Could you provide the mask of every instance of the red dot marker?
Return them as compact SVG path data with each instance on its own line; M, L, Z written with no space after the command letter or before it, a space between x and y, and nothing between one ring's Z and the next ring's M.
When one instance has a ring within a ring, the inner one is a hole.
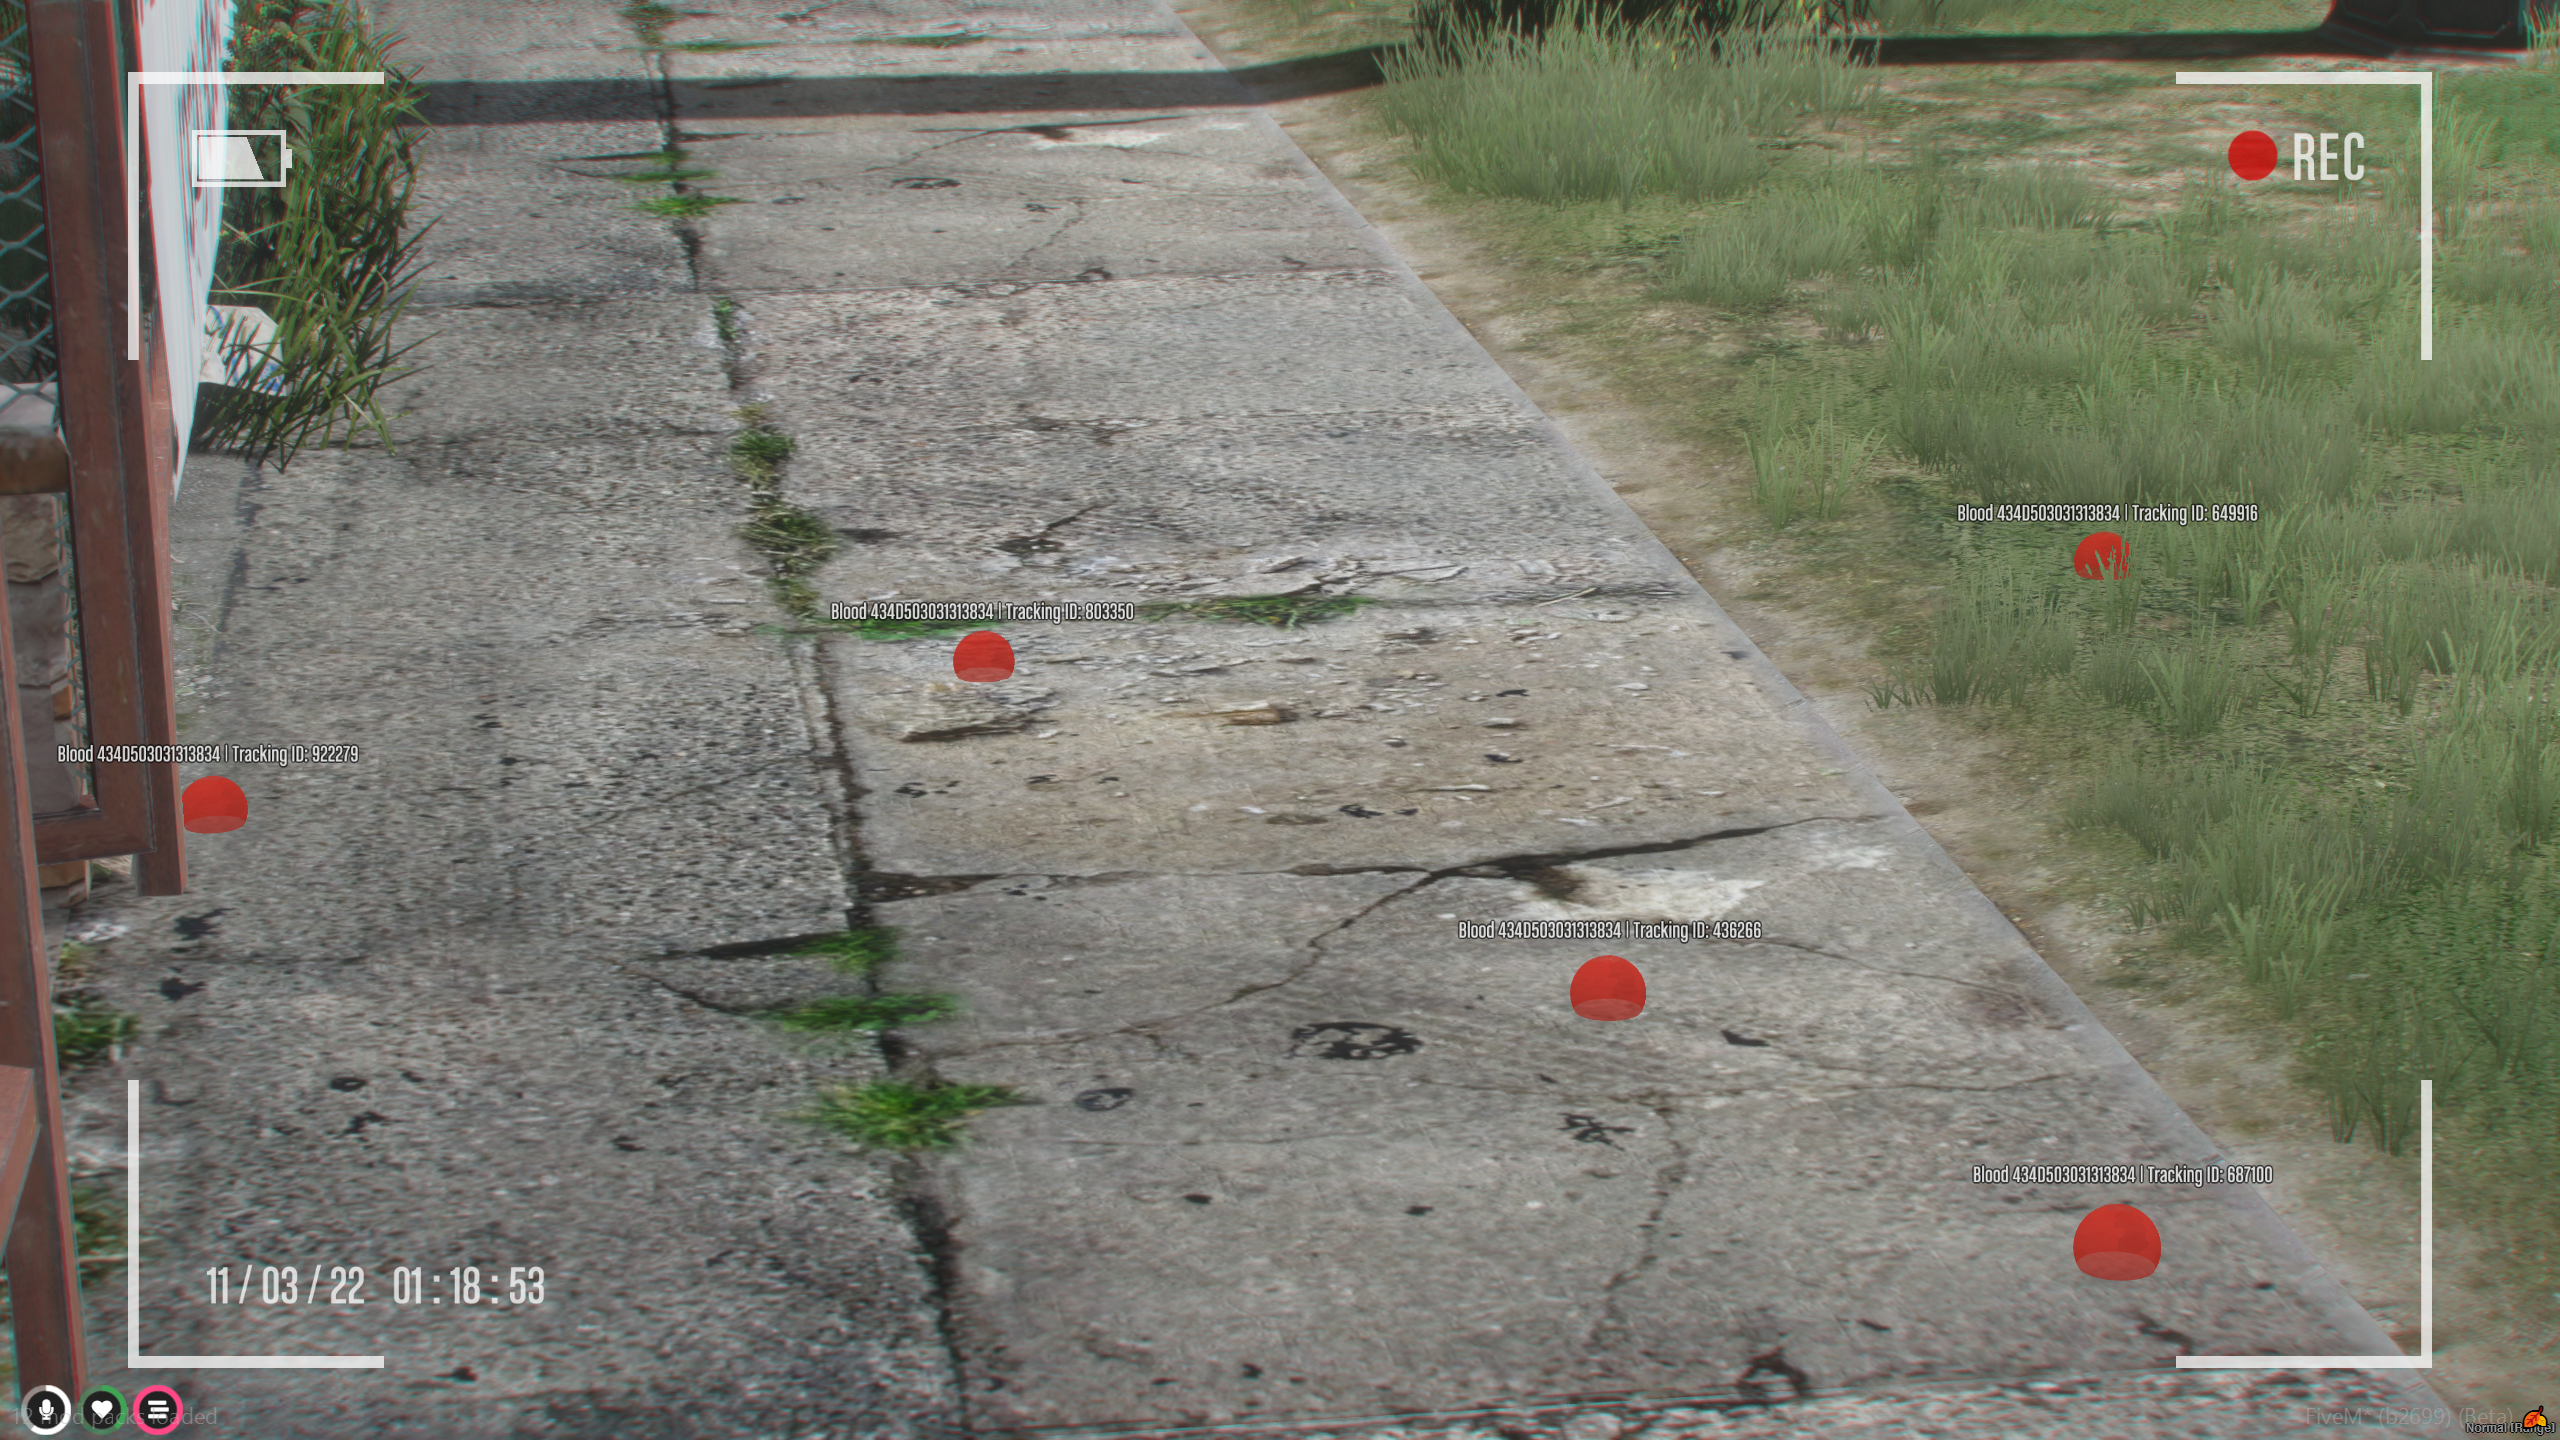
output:
M207 776L189 784L182 793L182 824L187 831L198 833L224 833L242 828L246 824L247 804L245 794L237 783L225 777Z
M1600 956L1579 967L1570 984L1569 999L1573 1010L1583 1018L1599 1021L1622 1021L1637 1017L1646 1005L1646 986L1638 967L1620 956Z
M2133 1281L2152 1275L2161 1261L2162 1243L2158 1230L2148 1216L2134 1206L2118 1203L2099 1207L2083 1218L2074 1236L2073 1249L2078 1268L2092 1277L2113 1281Z
M2124 537L2116 532L2096 532L2084 538L2075 549L2073 563L2074 571L2084 579L2120 578L2129 572L2129 554Z
M2279 153L2276 141L2264 132L2252 130L2239 134L2231 143L2228 150L2228 161L2233 172L2243 180L2252 181L2263 179L2276 168Z
M1014 674L1016 663L1014 652L1003 636L994 631L976 631L965 636L958 642L953 655L953 670L959 680L976 683L990 683L1006 680Z

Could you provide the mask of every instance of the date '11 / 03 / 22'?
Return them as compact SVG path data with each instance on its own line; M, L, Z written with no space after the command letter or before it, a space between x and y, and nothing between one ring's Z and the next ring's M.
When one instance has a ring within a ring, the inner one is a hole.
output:
M380 1298L379 1289L367 1296L368 1272L360 1267L316 1264L306 1268L269 1266L207 1267L204 1271L208 1304L316 1305L359 1306ZM423 1267L390 1267L389 1302L396 1306L433 1305L541 1305L545 1299L545 1277L542 1267L509 1266L502 1272L469 1264L430 1272Z

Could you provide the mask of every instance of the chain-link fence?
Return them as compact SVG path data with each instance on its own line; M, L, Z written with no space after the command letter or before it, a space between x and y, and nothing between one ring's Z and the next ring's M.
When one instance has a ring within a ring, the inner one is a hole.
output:
M58 378L34 93L29 55L29 33L23 0L0 0L0 425L34 419L49 429L59 427L52 396Z

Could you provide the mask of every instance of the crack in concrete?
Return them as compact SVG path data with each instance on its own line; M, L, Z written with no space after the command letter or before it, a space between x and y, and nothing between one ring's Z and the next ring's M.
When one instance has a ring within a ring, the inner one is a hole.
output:
M916 895L939 894L1000 880L1039 880L1056 889L1117 885L1163 878L1208 879L1279 877L1316 878L1370 874L1415 874L1423 877L1419 884L1394 893L1400 896L1447 878L1515 878L1507 874L1487 876L1469 872L1553 869L1565 865L1623 856L1674 852L1725 840L1747 838L1810 823L1862 824L1891 819L1881 815L1838 816L1822 815L1728 829L1673 840L1629 843L1564 851L1526 852L1469 860L1437 868L1402 864L1346 865L1308 864L1277 871L1228 870L1205 872L1137 871L1102 872L1086 875L1016 872L921 875L906 872L866 871L858 877L865 886L904 887ZM1741 944L1788 943L1763 940ZM1374 904L1352 919L1364 918Z
M1055 1032L1043 1035L986 1041L966 1048L937 1052L937 1059L967 1058L1001 1049L1080 1044L1115 1035L1143 1036L1162 1045L1160 1032L1222 1007L1296 983L1324 961L1324 943L1394 902L1409 897L1442 880L1491 870L1505 878L1521 879L1519 872L1551 871L1566 863L1627 855L1665 853L1729 839L1745 838L1808 823L1871 823L1883 816L1815 816L1761 826L1730 829L1670 841L1640 842L1561 852L1530 852L1432 869L1415 866L1304 866L1280 872L1121 872L1107 876L1081 877L1023 876L1058 884L1105 884L1157 878L1217 878L1283 875L1311 878L1364 874L1414 874L1421 878L1381 895L1301 943L1307 956L1278 979L1244 986L1227 997L1168 1016L1098 1030ZM911 887L910 897L974 887L996 877L979 875L935 877L871 872L861 877L861 892L867 899L881 892L883 882Z
M1065 138L1065 132L1078 129L1180 122L1200 118L1188 114L1084 121L1034 123L1008 127L976 128L957 131L940 127L921 127L914 133L927 134L936 133L955 134L962 140L1000 134L1021 133L1055 140ZM940 144L960 143L956 140Z
M1602 1287L1599 1313L1587 1333L1583 1348L1586 1353L1598 1350L1604 1343L1614 1346L1628 1339L1630 1330L1621 1302L1621 1291L1658 1265L1660 1228L1673 1196L1688 1177L1692 1156L1689 1146L1678 1136L1674 1106L1659 1100L1646 1105L1664 1129L1669 1155L1655 1169L1652 1185L1652 1201L1645 1219L1637 1223L1637 1252L1632 1262L1612 1275Z
M704 995L671 982L625 962L617 967L666 992L718 1013L743 1018L753 1017L761 1013L763 1008L724 1004L708 998Z
M1021 253L1012 264L1014 269L1027 269L1031 267L1034 257L1056 245L1073 229L1085 222L1090 216L1087 201L1071 200L1066 203L1072 207L1072 213L1062 219L1050 234Z
M1312 1140L1335 1139L1374 1140L1378 1137L1373 1130L1338 1132L1311 1132L1307 1134L1266 1137L1221 1136L1201 1139L1160 1141L1087 1139L1078 1137L1061 1137L1051 1142L1056 1144L1113 1148L1199 1148L1232 1145L1268 1146L1289 1144Z
M1756 940L1731 942L1739 948L1761 945L1773 945L1840 962L1872 973L1933 980L1970 989L2016 1003L2024 1007L2033 1007L2030 997L2002 987L1948 976L1877 965L1806 943L1765 936Z
M1522 852L1470 861L1426 871L1424 867L1405 865L1346 866L1304 865L1282 873L1309 877L1368 873L1425 873L1426 884L1483 870L1503 871L1548 869L1622 856L1669 853L1726 840L1748 838L1802 825L1823 822L1846 824L1870 823L1891 818L1883 815L1844 816L1818 815L1754 826L1731 828L1665 841L1637 842L1560 851Z
M991 1041L968 1049L939 1052L937 1058L957 1058L986 1053L996 1049L1080 1043L1116 1035L1142 1036L1162 1049L1170 1045L1159 1032L1212 1011L1296 982L1324 961L1323 941L1362 920L1382 906L1416 891L1431 882L1427 879L1385 893L1343 919L1299 943L1309 953L1285 975L1275 980L1248 985L1221 999L1169 1016L1088 1032L1070 1032L1030 1038Z
M1762 1083L1725 1088L1670 1091L1652 1087L1624 1093L1584 1090L1561 1084L1550 1088L1496 1084L1477 1084L1403 1076L1399 1084L1509 1095L1534 1095L1566 1103L1588 1104L1594 1101L1651 1108L1671 1100L1728 1099L1783 1095L1808 1099L1802 1086ZM2080 1072L2058 1072L1980 1086L1904 1081L1873 1085L1839 1085L1808 1098L1821 1102L1884 1090L1919 1089L1947 1093L1991 1093L2055 1080L2076 1078ZM1850 1068L1807 1063L1827 1073L1876 1074Z

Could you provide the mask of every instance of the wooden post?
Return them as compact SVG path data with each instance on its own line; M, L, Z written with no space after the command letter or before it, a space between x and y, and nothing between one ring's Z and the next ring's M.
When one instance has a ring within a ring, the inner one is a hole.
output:
M0 727L0 1066L25 1071L33 1091L28 1108L37 1124L5 1251L21 1391L52 1383L76 1398L81 1394L85 1375L82 1310L53 1033L50 958L43 930L37 852L27 788L25 743L14 716ZM15 695L17 667L13 646L0 642L0 695Z

